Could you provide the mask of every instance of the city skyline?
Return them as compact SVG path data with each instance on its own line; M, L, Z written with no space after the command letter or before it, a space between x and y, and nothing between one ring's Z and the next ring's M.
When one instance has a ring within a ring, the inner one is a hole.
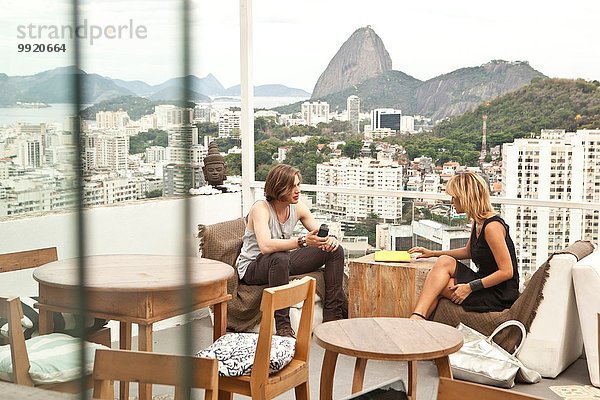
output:
M273 0L253 1L254 29L254 85L279 83L311 92L319 76L340 47L356 29L370 25L382 39L392 59L393 68L424 80L465 67L477 66L495 59L528 61L532 67L551 77L600 79L600 56L592 51L600 40L594 32L595 17L600 14L600 4L576 0L567 4L558 1L546 2L543 7L524 2L510 1L497 6L462 0L449 3L431 0L412 5L374 0L366 7L359 1L327 1L277 2ZM80 19L103 29L120 25L145 28L145 37L130 37L126 28L121 39L101 36L91 45L89 38L82 43L81 68L87 72L124 80L141 80L149 84L157 84L182 74L180 62L181 20L180 1L143 2L139 0L80 1ZM62 66L72 65L72 43L67 39L40 40L19 36L19 26L56 26L71 25L71 2L67 0L48 2L7 0L7 10L0 18L0 47L6 56L0 62L0 72L9 75L27 75ZM192 73L200 77L212 73L226 88L239 83L239 2L231 0L216 2L192 0ZM18 53L17 44L41 42L67 43L66 53Z

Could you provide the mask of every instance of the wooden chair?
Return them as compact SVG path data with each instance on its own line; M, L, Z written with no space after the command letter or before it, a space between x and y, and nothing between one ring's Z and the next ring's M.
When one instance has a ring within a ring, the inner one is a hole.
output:
M35 268L48 263L53 262L58 260L58 253L56 247L43 248L9 253L0 254L0 273ZM110 328L106 327L86 334L85 340L111 347L111 335ZM1 337L0 339L0 345L7 343Z
M8 298L0 297L0 317L5 318L8 322L8 337L12 366L12 382L17 384L68 393L76 393L80 392L80 388L79 375L74 376L72 380L58 383L35 384L30 373L31 366L25 338L23 332L21 322L23 315L21 303L18 297L14 297ZM91 374L83 378L86 380L86 387L91 389L92 385ZM74 351L79 352L79 341L73 338L73 343L77 344ZM56 358L66 357L59 354ZM60 335L63 337L69 337L66 335ZM47 352L52 350L42 350ZM71 345L71 349L75 346Z
M439 382L437 400L444 400L467 399L505 400L541 400L544 398L524 394L513 391L472 383L440 377Z
M50 248L37 249L10 253L0 254L0 273L38 267L44 264L58 260L57 250L56 247L48 247Z
M217 400L218 396L218 360L205 358L123 350L96 350L93 376L94 386L93 399L114 400L114 390L113 381L117 380L123 382L135 382L175 386L175 400L187 398L182 382L186 370L191 369L192 373L192 388L205 388L205 399Z
M314 278L305 277L300 280L277 287L264 289L261 304L262 314L255 356L251 374L237 377L227 377L221 376L219 380L219 399L233 399L233 393L237 393L257 399L271 399L293 388L297 399L309 399L310 395L308 379L310 342L314 310L314 301L316 282ZM303 301L302 313L297 334L295 353L291 362L281 370L269 376L269 364L275 311Z

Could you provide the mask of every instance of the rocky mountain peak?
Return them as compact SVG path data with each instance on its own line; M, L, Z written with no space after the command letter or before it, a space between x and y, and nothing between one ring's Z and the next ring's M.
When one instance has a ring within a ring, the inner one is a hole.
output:
M318 80L312 94L312 98L320 98L344 90L388 71L392 70L392 61L381 39L370 26L357 29L340 48Z

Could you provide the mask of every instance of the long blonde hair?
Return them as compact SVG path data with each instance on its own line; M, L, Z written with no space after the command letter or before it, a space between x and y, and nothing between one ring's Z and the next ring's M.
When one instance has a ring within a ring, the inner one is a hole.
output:
M453 176L448 182L446 188L446 193L451 196L456 198L466 213L468 217L476 222L484 220L489 217L491 213L495 213L494 209L491 203L487 182L479 175L471 172L465 172Z

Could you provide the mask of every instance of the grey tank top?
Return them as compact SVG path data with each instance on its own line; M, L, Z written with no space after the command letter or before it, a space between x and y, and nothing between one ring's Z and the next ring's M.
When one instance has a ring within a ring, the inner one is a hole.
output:
M290 210L288 219L284 223L280 223L278 219L275 211L269 202L263 201L267 204L269 211L269 227L272 239L287 239L291 238L294 229L298 221L295 204L290 204ZM250 263L255 260L260 253L260 249L257 242L255 232L246 227L245 230L241 252L237 259L236 264L239 278L242 279Z

